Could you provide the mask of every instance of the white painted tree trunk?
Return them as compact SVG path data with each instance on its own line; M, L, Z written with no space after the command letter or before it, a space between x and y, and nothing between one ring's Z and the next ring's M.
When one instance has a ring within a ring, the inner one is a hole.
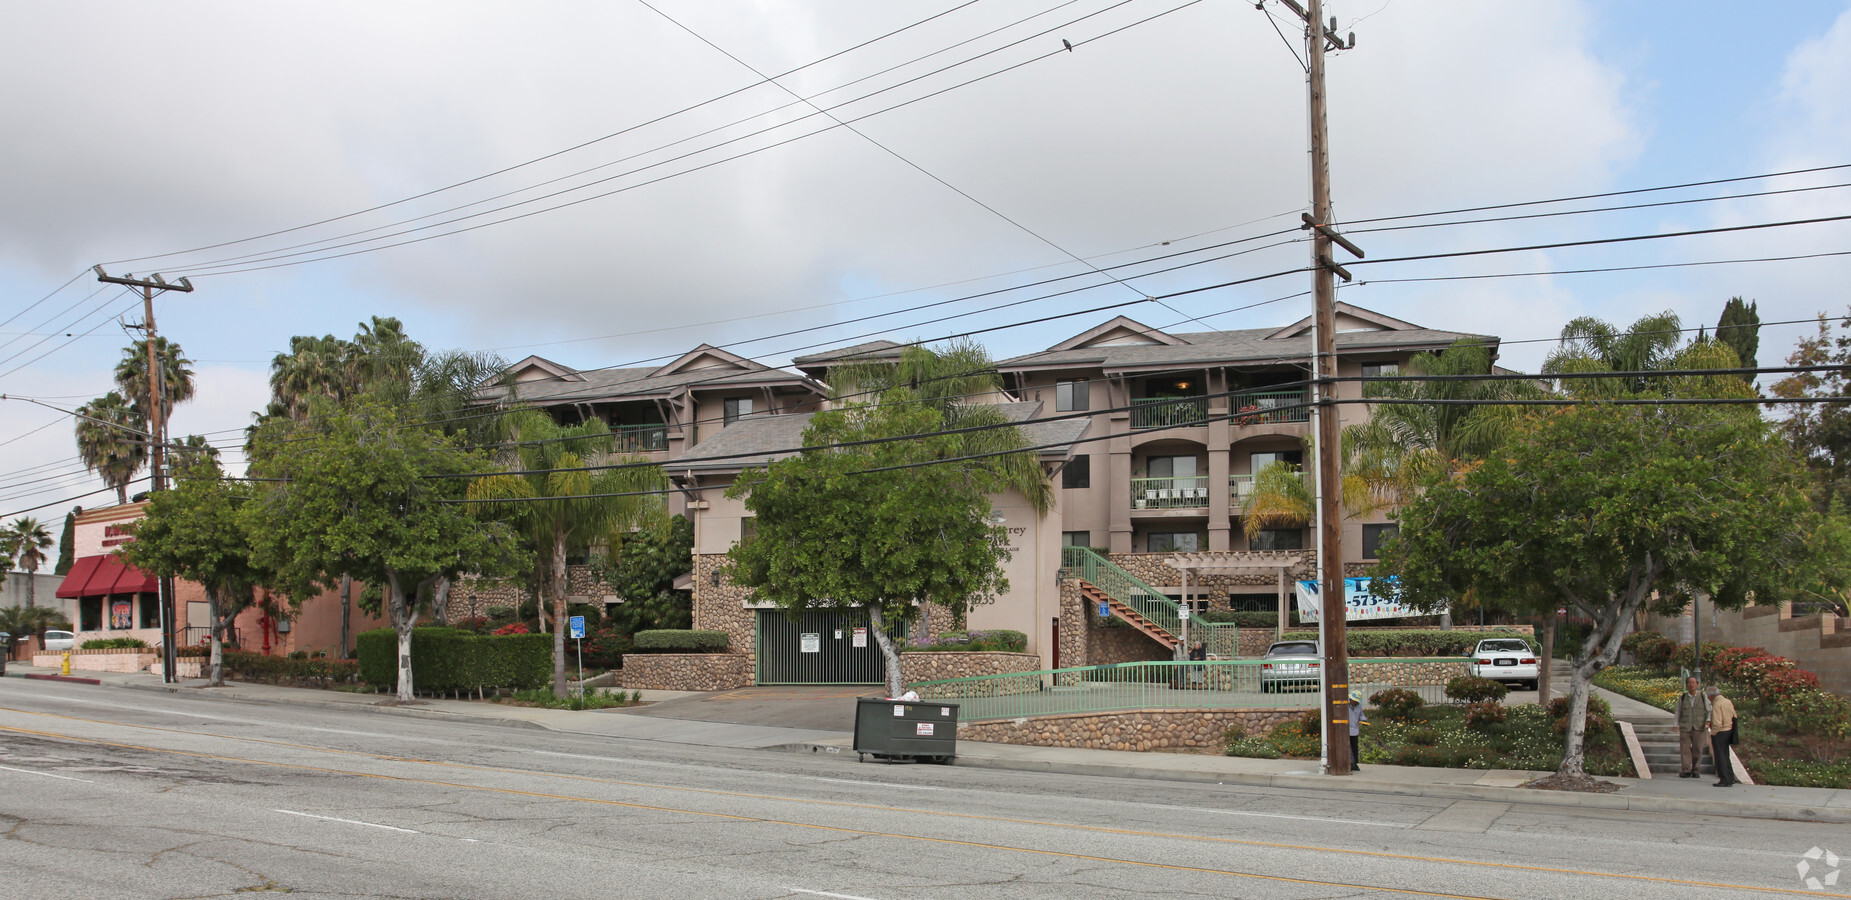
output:
M223 631L227 624L226 619L221 613L223 607L217 588L207 587L206 594L209 607L208 611L210 623L210 653L209 686L223 686Z
M408 598L395 571L386 570L386 586L389 614L397 637L398 651L398 676L397 699L401 701L415 700L412 664L412 630L415 623L415 598Z
M552 549L551 572L553 609L554 663L553 691L555 696L561 698L567 697L565 639L567 574L566 557L566 536L562 533L556 535Z
M888 697L899 697L904 691L904 678L901 666L901 657L886 629L881 610L878 606L871 605L867 607L871 633L884 658L886 666Z

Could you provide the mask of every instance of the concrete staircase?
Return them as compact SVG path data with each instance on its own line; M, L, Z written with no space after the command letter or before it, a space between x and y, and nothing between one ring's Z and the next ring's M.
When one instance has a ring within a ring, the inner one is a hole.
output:
M1616 718L1631 724L1653 777L1669 776L1674 778L1679 774L1681 765L1677 733L1674 720L1668 715L1661 717L1653 717L1617 714ZM1715 769L1706 753L1699 764L1700 773L1714 777Z

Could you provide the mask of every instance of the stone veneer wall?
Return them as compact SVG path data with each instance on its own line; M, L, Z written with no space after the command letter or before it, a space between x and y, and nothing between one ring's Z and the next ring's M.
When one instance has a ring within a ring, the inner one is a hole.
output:
M1059 659L1056 667L1063 668L1129 662L1173 659L1173 652L1142 633L1127 626L1105 626L1106 618L1099 617L1079 593L1079 580L1063 579L1060 589Z
M457 615L464 615L468 606L467 596L472 592L476 594L475 605L479 614L485 615L488 608L497 606L516 607L530 599L528 589L513 578L486 578L464 577L452 588L451 607ZM567 569L567 590L569 602L586 602L601 603L610 589L594 578L588 565L570 565Z
M117 649L97 649L89 650L75 649L71 651L71 666L73 671L96 671L126 673L144 671L160 658L154 651L134 648ZM40 651L33 656L33 666L61 668L64 653L48 653Z
M1263 735L1278 725L1302 717L1304 709L1247 709L1239 710L1151 710L1078 714L959 724L958 738L962 740L1037 746L1139 751L1164 749L1219 746L1224 732L1231 726L1240 724L1249 736Z
M757 610L743 606L753 597L751 590L722 576L715 585L715 574L726 564L725 554L698 554L694 556L692 599L692 627L696 630L724 631L729 635L729 654L745 656L748 661L748 668L755 672Z
M704 692L726 690L753 684L754 671L748 657L736 654L721 654L624 654L621 673L622 685L625 689L690 691Z
M1444 685L1452 678L1468 674L1468 663L1463 660L1417 660L1385 662L1365 657L1352 657L1350 661L1350 683L1361 685L1393 685L1402 687L1428 685Z
M930 651L901 653L901 665L909 685L930 681L1036 671L1042 669L1039 655L1029 653Z

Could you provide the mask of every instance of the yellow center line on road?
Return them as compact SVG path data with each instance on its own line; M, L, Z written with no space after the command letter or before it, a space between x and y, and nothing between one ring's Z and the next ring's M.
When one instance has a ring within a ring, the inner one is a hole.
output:
M630 802L424 779L152 747L0 725L2 731L140 751L404 783L560 801L575 802L675 814L681 814L849 834L1027 854L1147 868L1230 876L1238 878L1354 890L1370 890L1452 900L1502 900L1498 898L1385 886L1318 880L1214 868L1171 864L963 840L896 833L652 805ZM511 770L508 774L531 774Z
M134 728L190 736L203 736L380 760L493 773L532 776L582 782L716 796L921 815L948 818L1065 829L1112 835L1164 838L1247 847L1350 855L1404 861L1450 864L1517 871L1617 879L1687 886L1851 900L1851 895L1588 870L1406 854L1347 848L1125 829L1051 821L850 802L665 785L615 779L385 755L249 737L241 737L5 708L0 709L56 719ZM0 730L16 731L104 744L108 741L0 726ZM155 752L166 752L217 758L208 754L137 747ZM315 768L281 763L265 763L284 767Z

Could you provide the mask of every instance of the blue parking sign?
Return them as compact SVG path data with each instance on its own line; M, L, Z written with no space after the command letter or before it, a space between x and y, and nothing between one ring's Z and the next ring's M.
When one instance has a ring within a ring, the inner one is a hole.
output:
M569 636L575 639L583 639L585 636L585 616L573 616L569 618Z

